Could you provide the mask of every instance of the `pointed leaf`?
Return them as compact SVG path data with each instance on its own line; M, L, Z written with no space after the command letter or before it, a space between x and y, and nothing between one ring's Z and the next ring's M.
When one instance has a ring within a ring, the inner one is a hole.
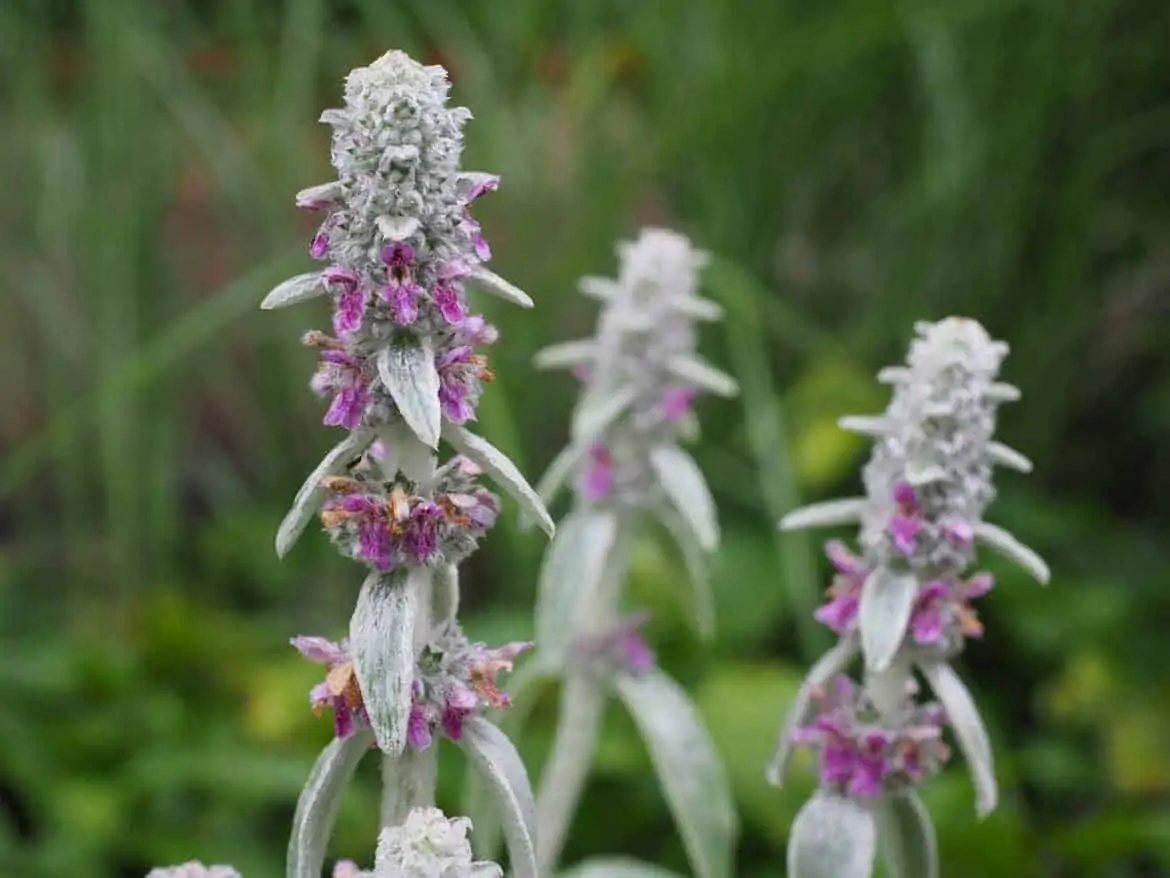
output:
M617 537L617 519L613 514L582 509L569 514L564 518L544 557L540 573L535 616L536 646L541 656L558 666L582 620L582 613L592 600L602 580Z
M988 457L993 464L1025 473L1032 472L1033 464L1025 455L1005 444L993 441L987 444Z
M519 504L523 513L535 519L538 525L551 537L555 532L555 526L542 501L510 459L487 441L458 425L448 423L443 426L442 436L462 454L475 463Z
M612 279L596 276L583 276L578 281L578 290L585 296L605 302L611 301L620 289L620 285Z
M680 356L670 360L667 367L676 377L695 387L725 398L734 397L738 392L738 386L735 379L696 356Z
M679 685L659 670L635 677L624 675L615 680L616 689L634 720L647 747L697 878L731 878L738 825L727 775L696 707Z
M929 813L915 792L910 790L903 793L884 796L878 803L875 811L878 833L878 844L883 853L888 878L939 878L937 841L933 823Z
M806 724L813 716L813 695L817 689L826 685L833 677L844 672L859 654L858 636L852 634L843 638L832 648L822 655L805 677L788 711L780 732L773 757L766 771L767 782L781 788L792 752L792 735L796 728Z
M880 673L888 668L902 643L910 620L918 590L918 581L912 573L897 574L879 566L867 578L862 589L858 614L862 648L868 668Z
M624 857L593 857L559 873L559 878L683 878L676 873L655 865Z
M816 527L833 526L845 524L853 524L859 522L868 502L865 497L824 501L804 506L789 513L782 518L779 524L780 531L792 531Z
M633 386L626 385L615 390L594 388L582 396L573 416L571 432L573 444L583 445L593 441L617 420L636 399L637 391Z
M433 575L431 617L436 628L443 625L445 621L454 619L457 615L460 602L459 577L458 568L454 565L443 565L435 569Z
M295 195L295 204L299 209L320 210L330 209L342 201L345 186L339 181L331 181L301 190Z
M551 504L585 454L587 447L570 444L561 450L549 465L535 488L537 495L546 506ZM518 525L521 531L527 531L534 523L529 516L521 514Z
M1009 531L987 522L979 522L974 529L976 539L1003 556L1019 565L1041 584L1048 584L1050 577L1050 571L1046 563L1039 554L1015 538Z
M272 310L292 306L324 295L326 291L322 279L322 272L318 271L298 275L283 282L270 291L261 303L260 308L264 310Z
M485 268L478 266L470 272L470 279L477 282L479 286L487 292L510 303L526 308L532 308L535 304L526 293L506 280Z
M990 814L998 804L998 790L994 770L993 755L990 740L972 696L964 683L946 662L920 662L919 666L946 713L971 775L976 795L976 813L981 818Z
M720 535L715 504L701 471L691 456L677 446L661 445L650 450L650 463L660 484L668 499L696 534L701 548L706 551L714 551L718 546Z
M879 437L885 435L889 428L889 423L882 416L844 416L838 420L838 427L843 430L869 437Z
M324 493L320 482L327 477L339 474L368 448L374 439L374 431L361 429L352 432L326 455L297 492L290 509L278 528L275 543L277 555L283 558L303 532L309 521L316 515Z
M787 861L789 878L870 878L873 871L876 843L875 821L869 811L849 799L818 792L804 805L794 821L788 847Z
M655 510L656 515L671 536L680 553L692 586L696 629L701 638L708 640L715 636L715 611L706 556L700 547L698 537L689 524L673 507L662 506Z
M461 738L458 743L481 775L496 799L498 813L502 816L504 833L508 845L511 878L540 878L537 870L535 845L536 825L536 809L527 773L523 763L511 742L501 730L483 717L473 716L465 721Z
M335 820L342 801L342 796L359 762L373 744L373 731L362 728L346 739L335 738L320 754L298 799L287 855L287 878L320 878Z
M713 301L701 297L688 295L677 297L671 300L671 305L673 309L694 319L707 322L714 322L723 318L724 310L721 305Z
M568 368L593 362L597 354L597 342L591 338L558 343L547 347L536 353L533 362L535 368L543 370L562 368Z
M998 382L990 385L985 392L986 398L994 402L1002 403L1018 401L1021 397L1021 391L1013 385L1006 383Z
M350 624L350 640L355 669L367 712L380 749L393 756L400 756L405 748L407 724L411 707L411 688L415 671L414 635L419 606L419 579L431 576L427 568L412 568L408 571L398 571L388 574L372 573L363 584Z
M877 374L877 379L879 383L888 384L894 384L903 383L909 380L912 374L909 368L902 366L895 366L891 367L883 367Z
M441 410L439 398L440 383L433 352L428 343L417 345L396 345L384 348L378 353L377 364L379 376L393 400L402 418L422 443L432 449L438 448L441 424Z

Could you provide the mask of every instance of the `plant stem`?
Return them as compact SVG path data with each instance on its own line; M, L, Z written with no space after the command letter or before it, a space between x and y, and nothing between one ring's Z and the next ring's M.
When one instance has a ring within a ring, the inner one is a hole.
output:
M432 806L434 802L438 768L438 743L421 752L408 746L401 757L395 758L383 753L382 766L382 796L380 814L380 824L384 828L402 825L411 810L418 807Z

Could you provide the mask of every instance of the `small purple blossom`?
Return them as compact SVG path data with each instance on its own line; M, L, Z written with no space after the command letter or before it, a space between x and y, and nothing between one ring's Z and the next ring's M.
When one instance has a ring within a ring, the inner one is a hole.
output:
M439 398L443 413L453 423L460 424L473 419L481 382L491 381L494 377L488 368L486 358L475 353L470 345L461 345L439 355L435 361L440 380Z
M495 327L487 323L485 318L481 315L468 315L458 327L457 338L462 344L477 347L494 344L498 338L498 332Z
M869 573L869 569L862 559L854 555L839 541L831 541L825 544L825 550L837 573L827 593L830 600L815 611L814 618L839 635L843 635L856 628L862 587Z
M292 638L290 642L303 656L311 661L327 665L326 679L310 691L310 702L315 714L319 715L327 708L332 709L334 716L335 736L343 739L349 737L359 727L365 727L369 725L347 638L337 644L322 637L301 636Z
M893 497L899 508L890 519L887 528L896 550L906 556L912 555L917 547L917 537L922 527L921 511L917 491L908 483L903 481L896 484L893 491Z
M942 740L942 727L946 722L945 714L937 704L917 705L908 701L898 717L882 719L873 709L857 686L847 677L839 676L814 696L820 711L811 722L796 729L792 737L794 743L814 748L819 754L821 784L836 793L866 799L913 785L939 770L949 757L949 750Z
M607 498L612 493L614 477L614 462L611 452L604 444L595 443L588 448L586 464L579 477L577 484L578 491L587 502L599 502Z
M361 329L367 305L367 295L365 290L361 288L358 277L352 270L336 266L325 269L323 274L325 286L336 298L333 325L335 333L341 338Z
M358 357L334 346L328 346L320 351L321 362L310 383L311 389L320 396L332 396L331 403L323 418L323 423L328 426L340 426L351 431L360 426L370 401L362 362Z
M466 319L466 312L461 297L461 289L456 283L446 280L439 280L435 285L432 296L435 306L448 324L455 325L461 324Z
M692 409L696 393L695 388L679 386L670 388L664 392L660 406L662 417L669 422L677 422L687 415Z
M382 292L382 298L390 306L395 322L402 326L412 324L418 317L418 300L425 293L424 289L413 280L412 269L415 259L414 250L408 244L398 242L384 246L381 252L381 260L387 265L387 283Z
M641 632L651 615L647 611L642 611L624 617L616 622L610 629L599 634L587 635L580 640L575 649L580 661L606 670L619 669L634 676L640 676L653 670L656 666L656 657Z

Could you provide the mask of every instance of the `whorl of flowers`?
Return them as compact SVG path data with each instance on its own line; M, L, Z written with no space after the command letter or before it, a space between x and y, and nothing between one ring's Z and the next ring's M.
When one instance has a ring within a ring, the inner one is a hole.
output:
M411 710L408 721L407 742L413 749L421 751L430 747L437 728L453 741L460 740L466 719L487 709L503 710L510 706L510 696L498 686L498 674L511 672L515 658L532 646L527 642L517 642L494 648L467 639L457 622L449 620L435 635L418 657L411 690ZM310 691L310 704L317 715L329 708L333 713L336 737L345 738L370 725L347 639L335 643L321 637L299 636L290 642L306 659L326 665L326 678Z
M984 631L970 603L990 591L995 581L989 573L967 573L982 545L1018 563L1043 583L1050 574L1041 557L983 517L994 498L993 469L998 466L1028 472L1032 465L1023 455L993 439L999 405L1019 398L1019 390L997 379L1007 348L971 319L952 317L936 323L918 323L905 366L883 369L878 379L895 387L891 401L883 415L843 417L841 427L873 437L874 450L862 473L866 496L823 502L793 512L780 523L783 530L856 523L861 556L855 556L838 540L825 545L836 573L825 604L814 615L841 639L811 670L791 710L768 775L779 786L793 744L810 745L820 754L822 789L798 819L789 848L791 874L800 876L826 820L840 822L834 831L839 844L872 848L874 834L869 811L856 811L847 800L879 797L879 809L902 809L904 820L885 814L878 826L928 825L926 811L906 796L947 758L938 733L943 722L950 724L975 782L977 812L982 816L996 807L997 791L989 739L972 697L948 661ZM928 680L940 706L916 707L907 692L916 692L915 670ZM860 654L864 660L865 690L840 677ZM936 874L935 864L922 866L926 878ZM856 862L867 869L872 857L857 856Z

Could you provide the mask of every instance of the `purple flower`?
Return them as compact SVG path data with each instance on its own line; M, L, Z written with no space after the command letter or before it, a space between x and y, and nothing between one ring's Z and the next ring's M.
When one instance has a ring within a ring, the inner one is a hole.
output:
M500 177L496 175L484 175L469 191L466 197L465 204L469 204L486 194L497 190L500 182Z
M471 215L469 210L464 210L463 223L470 237L476 256L480 262L488 262L492 257L490 247L484 237L480 226ZM472 187L466 198L465 205L469 204L485 194L497 189L499 184L499 178L494 176L487 176Z
M370 399L365 380L361 361L355 356L333 346L321 351L321 363L309 386L318 394L324 396L332 395L332 401L323 419L324 424L330 426L340 426L352 431L360 425Z
M445 734L453 741L460 741L462 734L463 724L467 717L471 715L479 704L479 698L475 691L455 682L447 691L441 719L441 723Z
M409 745L420 752L429 748L433 739L430 721L427 715L426 704L424 700L425 688L421 680L415 679L412 685L413 702L408 719L407 736Z
M381 259L387 266L387 284L382 291L382 297L391 307L395 322L401 325L409 325L418 318L418 300L426 291L413 280L411 268L414 262L414 250L408 245L400 242L385 246L381 252Z
M492 649L481 645L476 646L470 665L469 681L471 688L477 696L496 709L505 709L511 704L510 696L499 688L497 678L499 674L512 671L516 657L534 644L528 641L513 642Z
M821 784L837 793L858 798L871 798L919 781L940 768L950 754L941 740L941 727L946 721L945 713L936 705L917 706L909 700L899 715L882 719L877 716L861 691L846 677L840 675L814 697L820 712L809 723L796 729L792 736L794 744L813 747L819 754Z
M459 327L457 337L462 344L479 347L493 344L498 338L498 332L495 327L487 323L483 315L470 315L465 318Z
M346 638L337 644L320 637L299 636L291 639L290 643L306 658L314 662L325 664L327 668L325 680L310 691L310 701L315 714L319 715L327 708L332 708L334 715L335 735L339 738L349 737L358 726L368 726L369 722Z
M923 646L937 645L952 637L978 638L983 634L983 626L970 602L984 595L993 587L994 579L990 573L981 573L957 584L942 580L931 581L920 590L916 600L910 624L910 630L915 642Z
M574 648L582 661L588 664L596 664L607 670L618 668L634 676L640 676L654 669L656 665L656 656L643 637L641 630L651 615L643 611L621 618L608 630L601 633L582 637Z
M450 281L441 280L436 283L433 293L433 301L447 323L453 325L460 325L466 317L465 309L460 297L461 290L458 285Z
M334 330L338 336L344 336L361 328L367 304L367 293L360 287L358 279L355 273L345 268L334 266L324 270L324 280L326 288L337 296L333 324Z
M426 564L437 551L437 529L439 521L444 518L444 511L438 504L423 501L417 504L410 513L410 517L403 525L403 543L407 552L418 565Z
M908 482L899 482L894 486L893 497L899 508L888 522L887 530L892 538L895 549L904 555L912 555L917 547L917 536L922 526L919 503L915 489Z
M587 502L598 502L607 498L613 489L614 465L612 454L603 443L595 443L588 449L588 461L578 480L577 489Z
M946 539L960 549L970 549L974 542L974 531L970 523L964 520L958 519L945 523L943 527L943 533Z
M839 635L843 635L856 628L862 587L869 573L869 569L862 560L848 551L844 544L839 541L828 541L824 550L838 573L827 592L830 600L815 611L814 618Z
M478 397L478 381L491 381L494 377L487 367L485 357L475 354L470 346L462 345L445 352L437 358L436 365L440 379L439 399L443 413L451 422L459 424L475 418L474 400Z
M691 411L696 394L694 388L680 386L671 388L664 393L660 404L660 408L663 418L669 422L676 422L680 420Z

